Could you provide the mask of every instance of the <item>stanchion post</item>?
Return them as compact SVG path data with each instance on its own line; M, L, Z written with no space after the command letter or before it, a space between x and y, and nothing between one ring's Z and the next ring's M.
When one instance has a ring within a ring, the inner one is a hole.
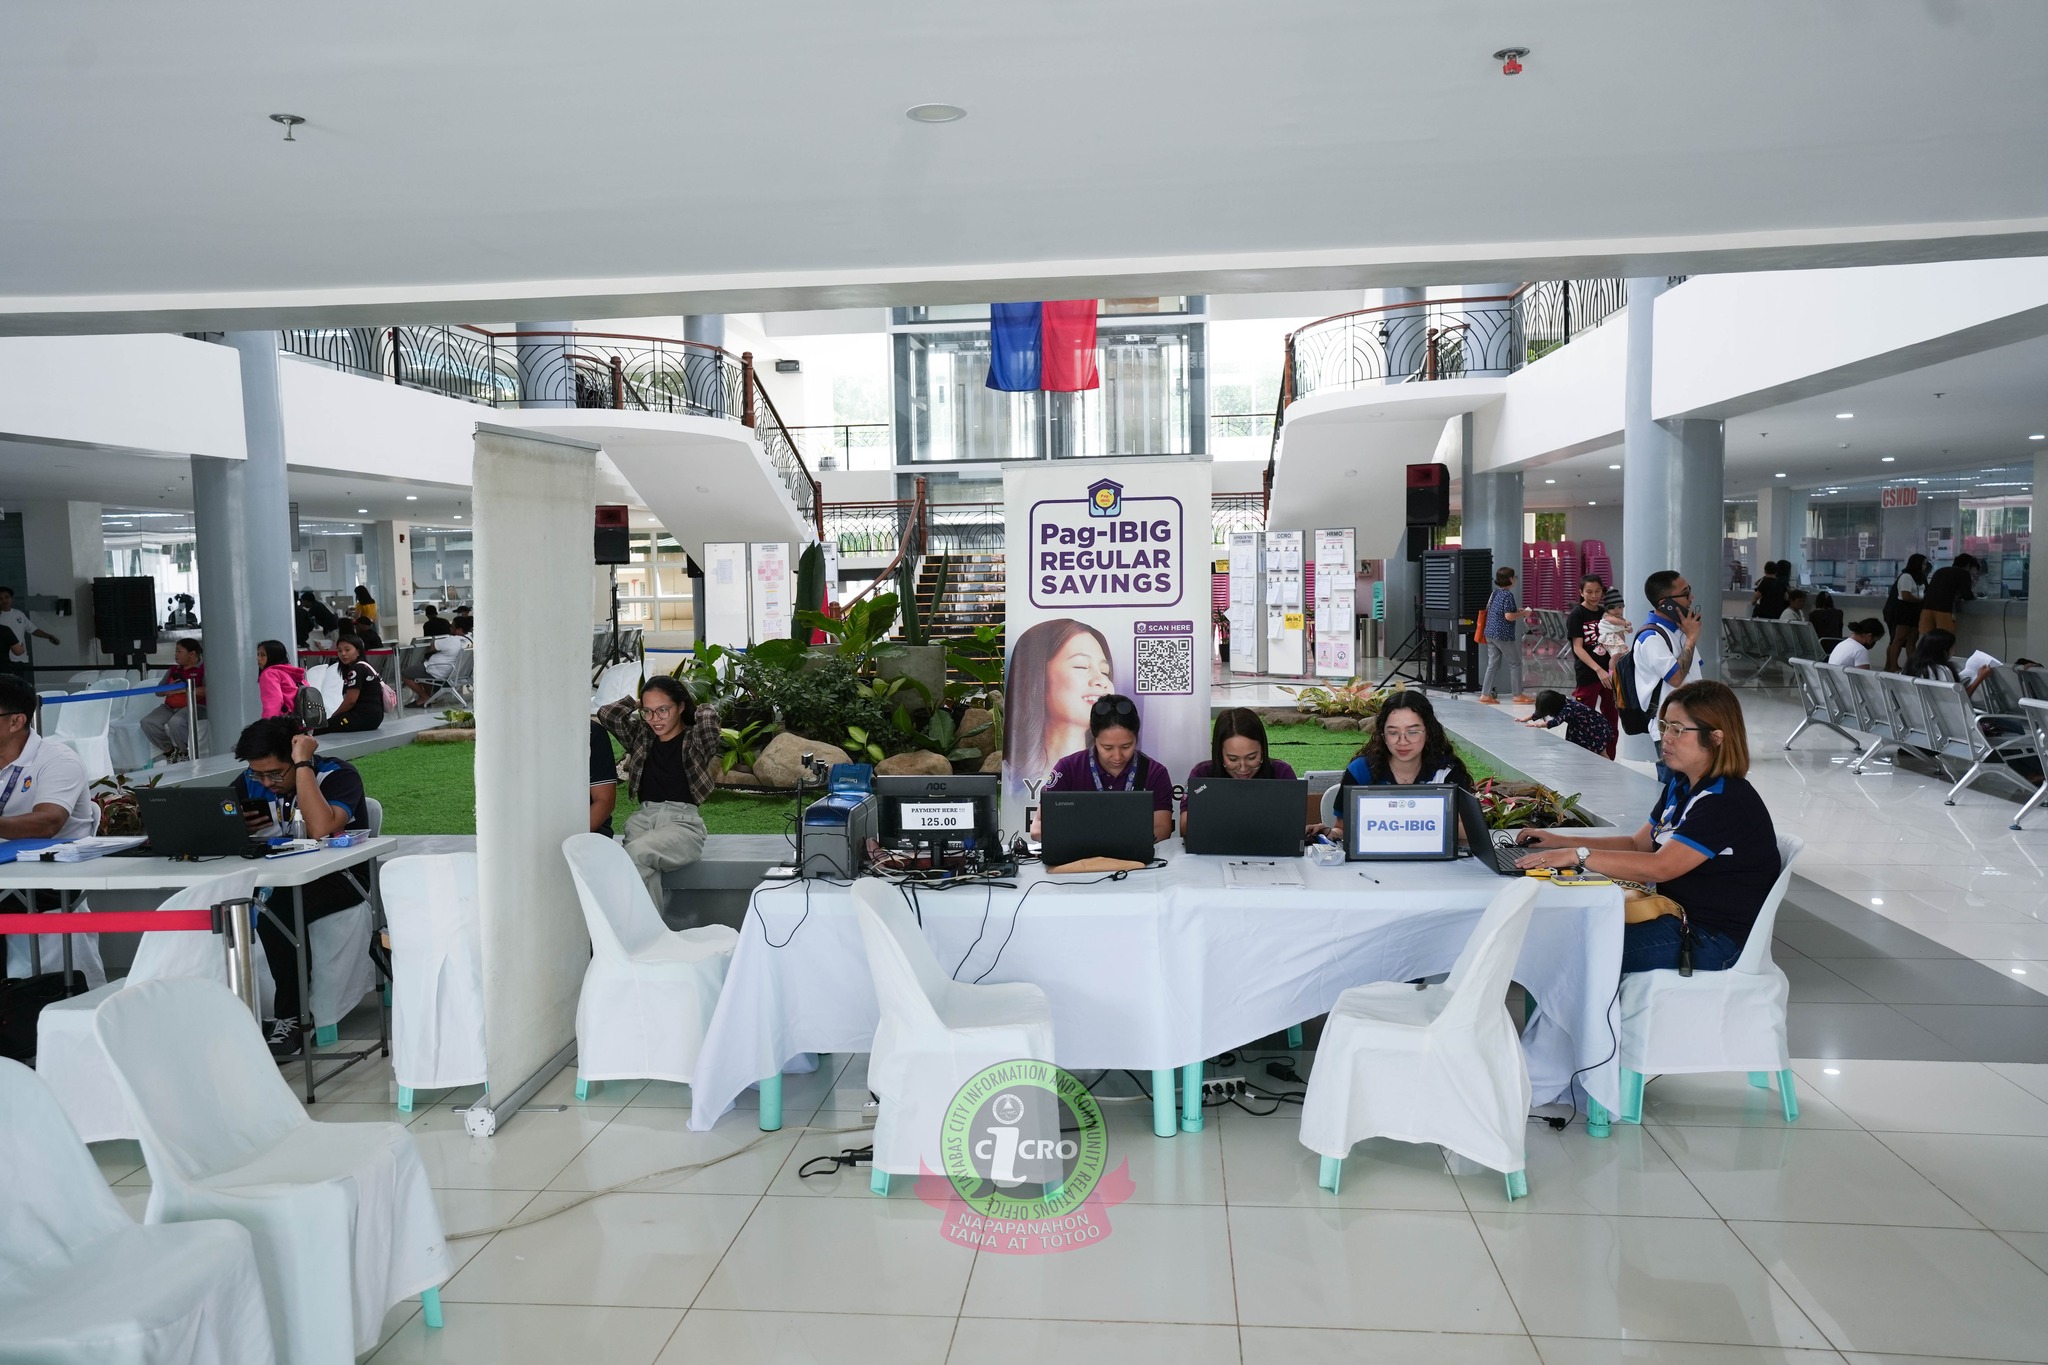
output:
M252 920L256 902L250 898L238 898L211 906L215 919L214 932L224 934L229 986L257 1018L261 1018L253 963L254 941Z

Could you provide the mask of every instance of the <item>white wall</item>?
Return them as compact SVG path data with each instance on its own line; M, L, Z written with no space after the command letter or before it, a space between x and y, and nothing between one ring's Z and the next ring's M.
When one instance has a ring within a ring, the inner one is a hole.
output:
M280 391L288 463L295 468L367 473L376 477L468 486L475 424L493 414L491 409L281 356Z
M1602 541L1612 562L1618 569L1622 562L1622 534L1623 518L1621 505L1582 506L1565 509L1567 538L1577 542L1593 539ZM1633 596L1634 588L1624 588Z
M1628 324L1624 310L1506 379L1503 401L1475 412L1475 460L1478 471L1516 467L1534 460L1556 460L1619 443L1623 426L1624 378Z
M246 458L237 356L232 348L171 335L140 335L0 338L0 433L24 439L110 447L182 457L194 454L237 459Z

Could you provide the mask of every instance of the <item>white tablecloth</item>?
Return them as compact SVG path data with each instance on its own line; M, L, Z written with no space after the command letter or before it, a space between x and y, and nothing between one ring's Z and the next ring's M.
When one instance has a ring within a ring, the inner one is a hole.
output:
M1349 864L1326 868L1301 860L1306 887L1256 891L1225 890L1221 859L1181 854L1177 842L1161 846L1168 865L1111 883L1048 877L1033 866L1010 888L919 889L923 927L942 964L960 981L1034 982L1051 1000L1058 1062L1069 1069L1176 1067L1215 1055L1326 1013L1342 990L1365 982L1412 979L1448 971L1502 879L1474 863ZM868 1051L879 1016L849 891L815 881L764 883L754 894L696 1070L689 1126L708 1130L745 1088L806 1052ZM1614 1010L1622 946L1622 896L1615 887L1544 887L1514 978L1539 1002L1523 1037L1537 1103L1565 1099L1579 1070L1579 1086L1612 1111L1619 1109Z

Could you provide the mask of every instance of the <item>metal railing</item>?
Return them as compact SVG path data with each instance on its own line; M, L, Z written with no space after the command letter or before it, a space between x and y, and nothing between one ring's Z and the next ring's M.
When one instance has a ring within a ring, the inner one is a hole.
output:
M890 554L899 549L915 500L829 502L823 509L823 540L836 546L841 555Z
M753 367L751 351L738 356L707 343L639 335L565 331L495 332L468 325L368 328L307 328L280 332L281 350L339 369L452 398L495 407L637 410L734 420L752 429L803 518L822 535L820 490L791 431L783 423Z
M811 465L820 471L854 469L854 452L881 451L885 453L877 468L893 467L894 459L890 423L799 424L788 429L806 452Z
M899 544L893 557L877 574L873 581L847 604L847 609L873 596L886 585L893 592L898 571L905 564L910 565L914 577L919 562L926 551L928 540L927 510L929 506L927 480L921 475L915 479L913 498L903 515Z
M968 503L929 503L926 516L927 522L928 552L939 554L962 553L1002 553L1005 548L1005 525L1003 504L990 502Z
M1211 501L1212 546L1227 546L1230 533L1241 532L1257 532L1265 530L1266 514L1265 497L1259 493L1214 494Z

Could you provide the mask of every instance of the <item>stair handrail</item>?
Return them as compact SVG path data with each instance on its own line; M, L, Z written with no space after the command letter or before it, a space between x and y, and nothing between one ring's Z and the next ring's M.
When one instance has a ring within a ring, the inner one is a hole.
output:
M795 440L754 368L752 351L741 354L743 404L742 423L752 429L795 500L800 515L811 522L817 542L823 544L824 536L822 484L810 471ZM762 413L765 407L766 420L764 425Z
M921 475L915 478L915 486L906 524L899 540L897 553L866 588L857 593L846 605L847 609L873 596L884 583L893 581L907 557L922 554L928 537L928 501L926 477Z

